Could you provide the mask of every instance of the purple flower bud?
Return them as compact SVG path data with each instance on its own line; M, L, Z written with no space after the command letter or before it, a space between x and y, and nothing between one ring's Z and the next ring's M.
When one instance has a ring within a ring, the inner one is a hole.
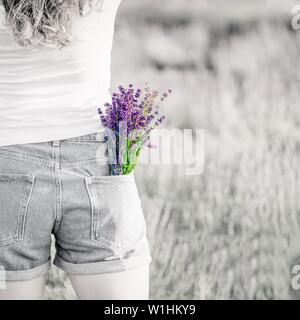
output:
M147 144L148 149L149 148L157 148L157 146L150 142Z

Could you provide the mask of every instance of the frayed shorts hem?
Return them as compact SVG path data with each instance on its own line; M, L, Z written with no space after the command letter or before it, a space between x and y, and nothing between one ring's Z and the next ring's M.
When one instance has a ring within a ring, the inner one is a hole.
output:
M55 257L54 264L55 265L70 275L91 275L109 273L120 272L129 270L144 266L151 263L152 257L148 254L138 256L124 259L104 261L91 263L79 264L75 264L65 261L58 256Z
M32 280L39 277L45 276L49 270L51 266L51 262L50 259L47 263L31 269L18 271L9 271L1 270L0 272L1 276L0 277L0 281L25 281Z

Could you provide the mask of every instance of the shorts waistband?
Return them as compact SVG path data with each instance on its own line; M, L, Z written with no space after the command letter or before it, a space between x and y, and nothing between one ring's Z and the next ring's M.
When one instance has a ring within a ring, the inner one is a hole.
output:
M68 141L72 142L72 141L74 142L79 141L77 142L90 141L96 141L94 142L101 141L105 141L106 139L105 129L104 129L101 131L85 135L69 138L68 139L56 140L51 141L51 145L54 146L60 146L62 142L68 142Z

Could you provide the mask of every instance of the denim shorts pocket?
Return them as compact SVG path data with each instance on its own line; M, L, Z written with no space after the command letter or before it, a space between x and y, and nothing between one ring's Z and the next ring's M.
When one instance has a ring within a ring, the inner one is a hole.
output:
M30 175L11 175L0 175L0 246L8 245L23 240L24 236L26 220L27 210L31 196L35 177Z
M142 210L141 203L133 174L118 176L94 176L85 178L88 191L91 203L92 212L91 219L91 237L102 246L113 251L122 251L132 246L145 236L146 230L146 224Z

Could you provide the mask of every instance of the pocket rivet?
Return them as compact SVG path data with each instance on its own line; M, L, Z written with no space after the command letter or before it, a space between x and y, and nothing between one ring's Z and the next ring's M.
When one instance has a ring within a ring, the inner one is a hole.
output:
M87 184L92 184L93 180L92 177L86 177L85 180Z

